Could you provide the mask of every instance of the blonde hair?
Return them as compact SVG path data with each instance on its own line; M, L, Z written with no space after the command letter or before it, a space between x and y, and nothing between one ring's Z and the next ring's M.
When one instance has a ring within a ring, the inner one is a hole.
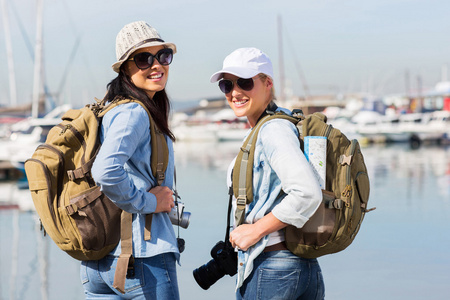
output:
M261 73L260 72L259 77L263 82L267 79L269 78L272 82L271 95L271 101L272 101L276 100L275 93L274 85L273 83L273 79L269 76L267 74Z

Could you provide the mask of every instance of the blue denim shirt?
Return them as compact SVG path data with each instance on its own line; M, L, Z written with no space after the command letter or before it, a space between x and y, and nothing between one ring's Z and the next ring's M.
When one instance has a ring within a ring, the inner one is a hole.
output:
M106 196L120 208L133 214L132 236L133 244L133 256L138 257L149 257L168 252L175 252L179 261L179 254L174 230L167 213L157 213L153 215L151 229L151 241L144 241L145 214L153 213L156 208L156 197L147 191L156 186L156 180L152 174L151 167L151 146L150 125L148 115L141 105L136 103L128 103L117 106L105 114L102 120L100 135L101 147L92 168L92 174L94 179ZM172 140L166 137L169 149L169 163L167 168L163 185L172 188L174 172L174 158ZM110 253L116 256L120 255L121 249L120 244Z
M275 119L265 123L261 128L256 143L253 165L253 202L247 205L245 223L250 224L254 223L270 212L278 219L283 222L301 228L309 219L320 205L322 198L321 189L312 169L300 148L297 129L289 120ZM240 287L253 270L253 261L265 248L269 239L269 235L267 235L246 251L239 250L238 257L238 274L236 289ZM234 165L233 161L228 170L228 183L231 184L231 170ZM278 109L290 113L287 109L279 108Z

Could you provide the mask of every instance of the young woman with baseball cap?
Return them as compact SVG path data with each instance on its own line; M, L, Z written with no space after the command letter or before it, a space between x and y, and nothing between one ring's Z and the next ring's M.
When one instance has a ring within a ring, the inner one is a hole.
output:
M293 254L286 248L283 229L289 224L301 228L317 209L322 199L322 194L318 183L310 166L300 148L296 127L289 120L275 119L263 124L257 138L253 167L253 202L247 206L243 224L236 227L231 231L229 240L238 252L238 266L236 292L236 299L324 299L324 285L320 267L316 259L304 259ZM225 58L222 69L212 75L211 82L218 82L220 90L224 93L228 103L238 117L247 117L249 123L253 128L260 118L266 114L266 110L290 112L275 105L274 100L273 66L268 56L257 48L241 48L234 51ZM234 160L228 170L227 180L230 187ZM236 198L232 204L236 208Z
M117 62L112 65L113 70L119 74L107 85L107 93L103 101L112 102L122 99L137 99L146 106L159 130L164 134L169 149L169 160L163 183L157 187L157 179L153 176L151 168L151 145L150 124L147 112L140 104L133 102L119 105L110 110L102 119L100 138L102 145L92 168L93 178L107 197L123 210L132 213L132 226L133 272L129 272L122 287L114 285L115 272L121 252L121 243L107 256L101 260L81 262L81 278L87 299L179 299L176 269L176 262L180 259L176 236L168 214L174 206L172 187L174 174L173 135L168 125L170 103L165 88L169 74L169 66L176 51L175 44L165 42L154 28L145 22L139 21L125 25L118 34L116 40L116 50ZM146 236L146 215L151 215L151 235Z

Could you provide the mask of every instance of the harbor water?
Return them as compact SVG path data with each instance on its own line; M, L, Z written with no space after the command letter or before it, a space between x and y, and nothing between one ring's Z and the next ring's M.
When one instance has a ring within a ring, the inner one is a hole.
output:
M450 146L425 146L412 150L407 144L392 145L370 145L362 148L368 169L371 186L369 208L376 206L376 210L367 214L355 242L344 251L319 258L326 286L326 299L334 300L425 299L448 299L450 292ZM226 168L236 153L240 143L193 143L179 142L175 144L177 173L177 188L186 211L192 212L190 225L187 229L179 228L179 235L186 240L186 249L181 256L181 264L178 268L178 277L181 299L194 300L210 299L223 300L234 299L235 278L226 275L206 291L200 288L193 278L192 271L211 260L210 249L225 236L227 203ZM0 299L37 300L84 300L83 290L79 277L79 263L57 248L49 237L43 237L39 231L37 217L33 211L20 211L16 209L2 209L0 215ZM28 190L18 190L15 182L1 182L0 187L0 201L7 202L14 201L24 207L31 204Z

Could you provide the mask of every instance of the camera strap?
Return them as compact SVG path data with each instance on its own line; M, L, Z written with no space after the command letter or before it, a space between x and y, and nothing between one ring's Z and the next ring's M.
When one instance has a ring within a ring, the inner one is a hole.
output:
M232 184L229 188L229 193L228 191L229 197L228 211L227 218L227 222L226 233L224 242L225 242L229 241L229 237L231 226L230 224L231 220L232 202L233 193L233 189Z
M177 215L179 219L179 217L180 215L178 210L179 208L177 203L179 198L180 200L181 198L177 192L176 183L176 169L174 165L174 177L173 194L175 198L175 204L177 208ZM180 253L182 253L184 251L185 247L185 243L184 239L180 238L180 226L177 226L177 231L178 229L177 236L177 245ZM178 219L178 224L180 224L180 220Z

